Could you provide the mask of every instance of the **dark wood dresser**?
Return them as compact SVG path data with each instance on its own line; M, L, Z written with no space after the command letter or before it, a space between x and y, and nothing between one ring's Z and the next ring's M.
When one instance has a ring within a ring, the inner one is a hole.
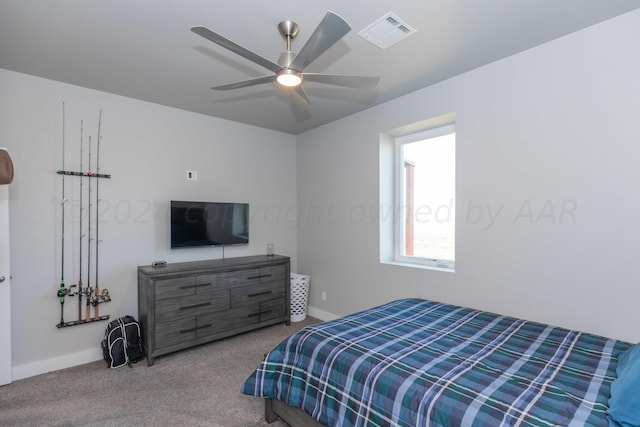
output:
M187 348L281 322L290 323L290 257L276 255L263 255L169 264L163 267L138 266L138 319L142 325L148 366L152 365L156 357Z

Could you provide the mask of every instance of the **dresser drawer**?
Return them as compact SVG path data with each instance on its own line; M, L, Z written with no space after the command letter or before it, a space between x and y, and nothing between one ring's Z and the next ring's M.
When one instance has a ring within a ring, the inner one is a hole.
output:
M282 318L286 312L286 304L284 299L280 298L259 302L255 301L252 303L239 307L232 311L232 316L228 317L233 321L234 326L247 325L267 321L273 319Z
M248 325L257 324L260 320L260 315L259 304L255 304L251 305L243 306L229 311L228 321L232 322L234 328L244 327Z
M213 335L237 327L237 323L231 312L220 312L218 313L214 313L198 316L196 322L198 327L197 332L197 338L205 337L209 335Z
M229 290L209 292L206 297L197 294L188 296L156 301L156 312L155 314L156 322L169 322L173 320L205 314L209 313L225 311L230 308L230 295Z
M274 266L272 267L265 267L224 273L225 276L221 283L235 287L260 284L276 281L284 281L286 274L284 266Z
M236 307L245 305L256 304L265 301L279 298L284 299L285 295L285 289L282 283L272 282L271 283L259 284L255 285L238 287L231 289L230 294L230 299L231 307Z
M184 276L182 277L177 277L173 278L161 279L155 281L155 299L157 300L180 297L181 296L193 295L195 291L196 280L195 276Z
M264 283L276 281L282 282L285 278L285 266L273 266L271 267L263 267L259 269L259 279L260 283Z
M286 313L286 305L284 299L276 299L278 300L268 301L259 304L260 313L259 318L260 322L283 317Z
M221 289L230 288L234 283L242 281L237 280L238 273L223 273L215 275L215 274L192 276L156 280L156 290L155 299L158 300L174 298L184 296L203 294L208 294Z
M196 280L199 285L198 292L205 292L208 290L204 285L212 284L211 288L228 288L236 286L240 286L253 283L257 283L259 280L259 269L255 269L241 270L237 270L212 274L208 274L198 275Z
M196 339L196 320L195 316L190 318L167 322L157 323L155 329L155 341L157 349L186 342L192 341Z

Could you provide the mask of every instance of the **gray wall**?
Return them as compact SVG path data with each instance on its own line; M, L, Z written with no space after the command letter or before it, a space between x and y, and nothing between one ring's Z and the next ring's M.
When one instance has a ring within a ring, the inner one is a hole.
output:
M15 379L100 358L99 343L104 333L106 321L58 329L54 326L60 321L60 307L55 296L60 280L61 178L55 172L61 168L62 105L65 101L65 170L79 170L80 121L84 121L85 157L88 149L88 136L92 135L94 171L99 110L103 109L100 160L101 172L112 174L112 179L100 181L100 287L110 289L112 302L100 306L100 314L110 314L112 319L127 314L137 315L137 265L149 265L154 260L180 261L221 258L221 248L169 250L169 200L192 200L248 202L251 210L250 245L225 248L225 257L266 253L266 242L273 242L277 253L292 256L295 269L297 246L295 216L296 195L295 140L293 136L7 71L0 69L0 142L9 149L15 164L15 180L10 186L13 363ZM78 199L79 179L66 176L65 185L69 200L65 233L66 260L65 279L67 286L77 282L79 273ZM65 307L65 320L77 320L77 298L68 298ZM199 181L186 181L186 170L197 170Z
M315 313L340 315L400 297L423 297L507 314L633 341L640 340L639 282L640 210L640 58L636 53L640 32L640 12L634 12L440 83L297 137L298 202L303 209L298 229L298 263L300 271L311 276L310 303ZM380 134L400 126L448 113L456 113L457 143L457 177L456 272L452 273L380 264L379 223L375 214L379 206ZM322 301L321 292L326 292L328 301Z

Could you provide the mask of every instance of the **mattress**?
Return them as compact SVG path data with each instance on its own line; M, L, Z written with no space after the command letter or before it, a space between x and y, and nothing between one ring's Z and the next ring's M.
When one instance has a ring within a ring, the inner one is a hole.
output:
M536 426L607 426L607 403L616 370L616 355L629 348L630 344L617 340L487 312L420 299L402 299L334 320L305 327L286 339L270 352L242 386L242 392L249 395L278 399L291 406L300 408L326 426L486 426L509 425Z

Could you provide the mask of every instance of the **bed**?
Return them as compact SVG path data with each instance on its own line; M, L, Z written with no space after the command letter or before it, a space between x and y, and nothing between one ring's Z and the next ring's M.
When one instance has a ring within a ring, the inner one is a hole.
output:
M282 342L269 353L242 386L241 393L265 398L265 418L270 422L280 417L293 426L487 426L510 425L535 426L595 426L640 424L640 347L626 342L510 317L421 299L402 299L334 320L306 326ZM631 392L633 401L626 402ZM635 419L636 424L623 424Z

